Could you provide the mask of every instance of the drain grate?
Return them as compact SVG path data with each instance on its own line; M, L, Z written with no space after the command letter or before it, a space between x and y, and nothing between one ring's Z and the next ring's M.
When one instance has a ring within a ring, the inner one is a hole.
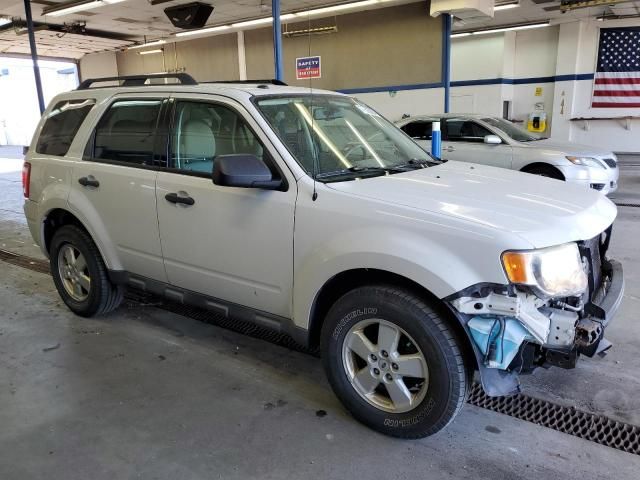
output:
M474 383L468 399L469 404L526 421L612 448L640 456L640 427L616 421L607 417L590 413L521 394L509 397L490 397L485 394L480 384ZM231 319L207 310L171 302L155 295L130 289L125 296L127 300L136 304L152 304L158 308L255 338L263 340L297 351L319 357L319 350L302 347L288 335L251 323ZM0 249L0 260L25 268L43 273L49 273L49 266L47 261L24 256Z
M627 207L640 207L640 204L636 203L615 203L616 206Z
M488 397L479 384L474 384L468 402L473 405L496 412L504 414L596 443L640 456L640 427L613 420L607 417L590 413L521 394L509 397Z
M0 260L14 265L35 271L48 274L50 273L49 264L47 261L31 257L0 249Z

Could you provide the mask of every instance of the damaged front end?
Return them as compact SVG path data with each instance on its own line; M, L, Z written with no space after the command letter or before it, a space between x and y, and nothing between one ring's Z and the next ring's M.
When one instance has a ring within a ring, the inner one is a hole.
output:
M621 263L606 258L611 232L610 226L605 232L589 240L551 249L523 252L504 252L513 256L503 260L510 283L506 285L490 284L475 285L445 299L466 330L475 353L484 390L490 396L512 395L520 392L519 375L532 372L536 368L554 366L573 369L580 354L592 357L596 354L603 354L611 345L604 337L605 328L615 314L623 296L624 283ZM565 257L574 253L576 258L568 261Z

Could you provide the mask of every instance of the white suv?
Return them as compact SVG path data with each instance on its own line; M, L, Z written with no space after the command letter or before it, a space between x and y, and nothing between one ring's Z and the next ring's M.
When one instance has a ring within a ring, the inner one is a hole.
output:
M544 364L572 368L580 354L593 355L611 346L602 336L623 295L621 264L605 258L617 209L604 195L571 185L559 190L553 180L492 167L430 159L411 139L369 107L349 97L330 92L289 87L272 82L198 84L186 74L120 78L116 87L99 87L98 80L85 81L76 91L56 96L41 119L23 169L25 212L33 237L49 257L55 285L70 310L85 317L116 309L126 285L287 332L301 343L320 347L326 372L336 394L357 419L386 434L412 439L432 434L449 424L463 404L476 370L488 395L509 395L519 391L518 375Z

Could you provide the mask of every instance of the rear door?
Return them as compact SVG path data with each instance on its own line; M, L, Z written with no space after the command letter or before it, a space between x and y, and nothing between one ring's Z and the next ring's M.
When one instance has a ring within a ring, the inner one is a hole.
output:
M443 136L442 147L442 155L444 159L483 164L504 168L512 168L512 147L504 142L500 144L484 144L485 137L494 133L474 120L462 117L443 118L442 125Z
M240 105L229 99L212 96L210 101L203 101L200 97L176 96L169 145L169 169L159 172L156 189L161 240L168 280L171 284L226 301L290 318L293 272L293 236L296 183L259 127ZM218 186L213 183L211 173L217 157L227 154L253 154L263 159L270 167L274 175L285 179L288 186L285 191L270 191L253 188L241 188ZM186 203L175 203L175 199L191 199Z
M94 235L110 240L126 271L161 281L166 280L161 251L156 208L155 186L158 165L154 163L154 153L158 123L164 102L161 98L147 94L117 95L104 112L91 136L86 148L83 160L74 166L71 191L69 201L72 209L82 212L95 231Z

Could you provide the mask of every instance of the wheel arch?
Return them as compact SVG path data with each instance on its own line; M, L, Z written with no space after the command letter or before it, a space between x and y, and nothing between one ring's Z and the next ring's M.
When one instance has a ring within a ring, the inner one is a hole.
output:
M535 171L540 169L549 170L554 172L565 182L566 178L562 171L555 166L551 164L543 162L531 162L520 169L521 172L529 173L533 173Z
M108 249L101 240L99 235L95 235L94 231L88 223L68 209L59 207L54 207L45 214L42 219L42 229L41 236L43 244L42 248L48 256L51 242L56 231L63 226L68 225L74 225L83 230L88 234L96 245L100 254L108 269L113 270L119 270L118 266L119 262L115 256L115 252L110 255L106 255Z
M309 321L308 342L310 347L315 349L319 347L322 328L326 315L333 304L346 293L357 288L368 285L389 285L407 290L425 301L441 315L455 331L462 343L463 353L466 360L474 362L473 367L478 368L475 364L475 358L469 338L462 325L447 306L444 301L422 285L405 276L385 270L368 268L359 268L344 271L337 274L328 280L315 296L310 313Z

